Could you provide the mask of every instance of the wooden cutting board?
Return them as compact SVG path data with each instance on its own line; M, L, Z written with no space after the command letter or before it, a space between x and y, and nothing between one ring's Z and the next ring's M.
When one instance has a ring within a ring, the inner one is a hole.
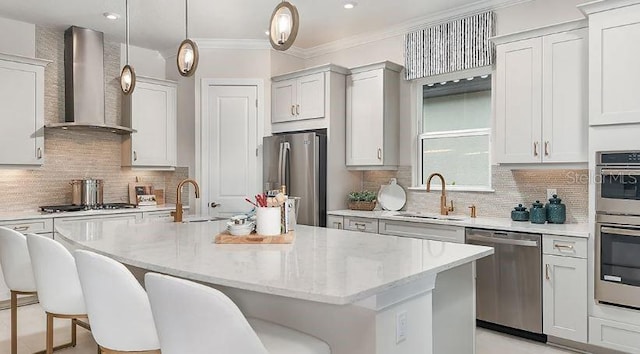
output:
M295 238L295 233L291 232L284 234L273 236L267 236L259 235L255 233L245 236L234 236L228 233L228 231L223 231L215 237L215 243L218 244L292 244Z

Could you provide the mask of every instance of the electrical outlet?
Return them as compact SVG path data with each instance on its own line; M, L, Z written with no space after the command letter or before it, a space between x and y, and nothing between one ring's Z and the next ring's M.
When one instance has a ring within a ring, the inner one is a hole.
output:
M407 336L408 325L407 320L407 313L403 311L403 312L398 313L396 316L396 344L398 344L406 340Z
M551 199L555 193L556 194L557 194L557 190L554 188L552 189L547 189L547 199Z

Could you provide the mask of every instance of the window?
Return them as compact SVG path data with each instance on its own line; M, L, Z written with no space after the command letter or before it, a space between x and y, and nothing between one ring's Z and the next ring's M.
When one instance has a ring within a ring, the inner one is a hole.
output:
M490 147L491 121L491 78L487 75L470 79L465 79L452 82L429 84L423 86L422 120L418 138L419 160L419 181L423 187L429 175L436 172L441 173L447 182L447 188L466 190L489 190L491 185ZM439 184L433 186L438 188Z

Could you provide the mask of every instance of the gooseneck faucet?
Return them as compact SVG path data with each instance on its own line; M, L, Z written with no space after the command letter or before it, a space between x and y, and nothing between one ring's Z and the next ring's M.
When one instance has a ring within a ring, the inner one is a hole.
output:
M174 222L182 222L183 216L183 207L181 199L182 199L182 188L184 184L189 183L193 184L195 188L195 197L199 199L200 195L199 186L195 180L191 179L186 179L178 183L177 189L177 193L176 210L171 213L174 217Z
M454 211L453 201L451 201L451 207L447 206L445 186L446 185L444 177L439 173L432 173L428 178L426 184L426 191L429 192L431 191L431 181L434 176L440 178L442 186L441 192L440 205L440 215L448 215L449 211Z

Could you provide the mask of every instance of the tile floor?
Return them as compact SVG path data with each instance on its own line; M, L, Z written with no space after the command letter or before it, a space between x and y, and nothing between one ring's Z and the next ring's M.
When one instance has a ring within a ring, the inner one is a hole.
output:
M479 328L476 335L476 354L570 354L575 352L563 350L550 346L525 340ZM20 307L18 317L19 342L18 349L18 354L30 354L43 349L45 344L45 315L40 306L38 304ZM78 343L77 347L63 350L57 353L72 354L95 354L97 349L96 345L90 333L78 327ZM0 314L0 353L9 353L10 347L10 310L2 310ZM55 327L54 336L55 345L61 344L69 340L69 320L57 320L53 323Z

